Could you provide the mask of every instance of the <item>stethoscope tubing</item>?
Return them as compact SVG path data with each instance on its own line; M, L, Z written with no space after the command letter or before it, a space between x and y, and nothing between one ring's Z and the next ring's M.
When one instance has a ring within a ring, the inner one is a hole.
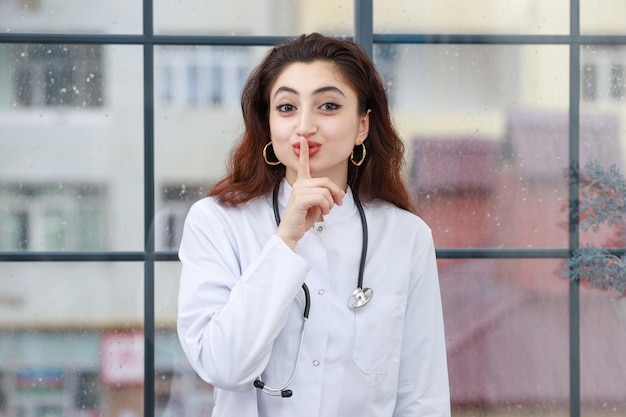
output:
M368 228L365 213L361 202L355 190L352 190L353 198L358 211L362 227L362 244L357 283L357 289L363 289L363 281L368 245ZM274 215L277 226L280 225L281 219L279 211L278 198L278 194L280 185L279 181L275 187L273 193L272 202Z
M293 368L289 378L285 384L279 388L269 387L263 382L260 375L254 382L255 387L272 396L279 396L285 398L292 396L292 391L288 388L291 384L295 376L302 351L310 309L311 302L310 293L307 285L303 282L302 287L305 297L305 302L303 314L303 322L301 330L300 339ZM361 256L358 275L357 288L353 295L358 302L359 298L356 294L359 292L363 295L363 279L368 243L368 232L367 223L363 207L355 191L352 190L353 197L361 220L362 230L362 245ZM277 226L280 225L281 220L278 205L278 194L280 183L277 183L273 192L272 202L275 219ZM354 308L360 307L369 301L368 298L363 304L355 303ZM367 288L368 294L371 299L371 289Z
M354 190L352 191L353 195L354 201L359 212L361 222L362 226L362 246L361 255L358 274L357 288L363 289L363 281L364 271L368 246L368 228L366 218L363 207L358 196Z
M282 387L278 388L273 387L269 387L262 381L260 376L254 383L254 386L260 389L264 392L272 396L291 397L292 391L287 389L291 384L296 374L297 368L301 355L302 348L308 320L308 316L304 317L302 325L300 338L295 360L293 369L288 380ZM307 287L304 283L303 288Z

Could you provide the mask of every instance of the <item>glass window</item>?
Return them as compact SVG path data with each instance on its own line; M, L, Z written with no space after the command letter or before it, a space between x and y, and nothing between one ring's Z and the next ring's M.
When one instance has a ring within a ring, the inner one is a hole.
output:
M598 73L596 64L584 64L582 69L581 80L582 85L581 87L583 100L590 101L596 100L598 97Z
M624 64L619 63L617 64L612 64L609 69L609 81L610 85L609 90L610 90L609 95L612 99L616 99L619 100L624 98Z
M110 46L46 44L30 45L0 44L0 56L13 56L20 50L7 72L0 72L0 85L11 85L16 95L0 97L2 141L8 144L0 154L0 229L4 232L0 238L0 248L6 250L127 250L143 248L143 209L143 177L143 100L141 49L135 46ZM24 73L31 73L28 84L22 84ZM56 69L69 76L57 76Z
M626 410L626 401L620 388L622 386L623 372L626 368L626 361L621 353L625 342L623 328L625 322L624 307L621 294L613 290L607 291L592 287L585 282L581 291L581 397L583 398L582 415L612 416L622 413Z
M143 314L143 267L141 263L54 262L18 263L5 262L0 264L3 290L0 294L0 356L0 415L32 417L39 415L102 415L112 409L128 409L140 415L142 409L144 353Z
M553 0L548 2L539 0L521 0L462 2L451 0L421 1L403 0L374 0L374 31L378 33L444 33L467 34L564 34L569 32L569 0Z
M585 101L598 101L602 103L607 103L611 101L618 101L624 99L624 67L626 64L626 49L622 46L587 45L581 48L581 81L582 99Z
M208 416L213 406L212 387L199 379L186 360L176 336L177 295L180 269L176 254L187 210L223 175L228 153L242 131L240 96L246 77L275 40L313 31L373 43L373 56L389 92L394 120L407 145L407 176L419 213L433 230L438 256L447 335L453 415L494 417L532 415L608 417L625 414L623 345L625 269L625 83L624 2L613 0L485 0L481 2L372 0L373 15L368 15L368 0L314 0L99 2L40 0L0 0L0 417L70 416ZM580 362L569 359L580 349Z
M5 388L7 376L6 378L6 372L0 372L0 416L2 416L6 415L7 409L8 409L6 387Z
M48 106L95 107L103 105L102 52L102 46L96 45L14 45L11 60L15 66L12 72L14 77L13 86L14 102L17 107L29 107Z
M569 384L568 359L569 346L568 335L568 283L558 275L562 259L540 260L450 259L439 261L440 278L447 342L449 374L454 415L508 416L527 415L568 415ZM610 337L610 333L604 332L602 337Z
M193 47L163 46L155 49L155 91L162 93L155 100L155 179L157 186L156 199L155 230L156 248L162 250L176 250L180 241L184 219L191 204L205 196L211 184L215 182L223 175L229 151L241 133L242 125L240 105L240 95L247 76L266 51L267 47ZM188 68L194 68L193 75Z
M89 185L59 184L6 184L0 186L0 250L103 250L107 248L106 227L107 214L104 209L108 194L100 184Z
M332 35L351 35L353 30L353 0L304 0L295 2L282 0L261 0L252 2L244 0L233 0L226 2L198 0L187 0L183 3L160 0L154 0L154 17L155 33L164 34L254 35L274 36L279 35L284 36L316 31Z
M81 0L66 0L62 1L44 0L2 0L0 4L0 26L2 32L9 33L61 33L84 34L107 33L137 33L141 32L142 18L141 2L129 2L122 0L92 1L87 8Z
M408 144L411 188L416 195L418 212L433 229L437 246L441 248L458 247L567 247L567 228L562 226L567 222L568 160L563 157L568 147L567 79L559 80L559 73L567 69L567 52L565 48L549 46L520 46L396 45L391 57L385 57L390 51L378 52L374 56L383 56L381 65L388 69L385 76L390 91L396 123Z
M604 77L598 77L598 92L594 100L585 100L585 90L580 91L583 99L581 103L580 138L581 173L580 204L581 248L594 248L590 258L585 258L585 252L580 252L571 262L595 259L598 268L583 269L583 278L586 283L601 286L614 290L620 281L620 268L625 268L622 262L612 262L613 256L605 251L605 248L623 248L626 244L623 231L624 219L622 215L626 196L623 173L626 166L626 158L624 154L624 132L622 118L624 104L621 98L623 94L623 80L622 47L610 47L586 46L581 49L582 65L582 73L588 61L592 61L598 68L603 68Z
M200 183L196 185L192 184L180 184L165 185L159 195L159 200L161 208L155 215L156 232L155 243L157 250L164 250L177 251L181 241L185 218L192 204L206 196L208 192L208 184L202 184Z
M14 44L12 45L0 45L0 56L4 62L0 64L4 70L2 85L8 87L4 94L0 94L0 105L18 108L36 108L40 107L61 108L93 108L105 105L103 70L104 66L103 47L99 45L39 44Z
M257 56L248 47L187 47L159 46L155 54L155 90L157 94L157 105L161 105L167 109L173 107L181 109L210 107L220 109L239 109L240 92Z
M79 372L76 376L76 386L74 400L74 407L83 410L93 410L94 412L100 408L102 400L103 388L99 377L99 373L94 371L87 371L83 372Z
M161 262L156 264L155 277L155 305L156 323L155 346L155 409L156 415L167 416L199 416L210 415L213 405L212 386L202 381L195 373L189 364L181 348L176 331L177 296L180 271L180 265L176 263L167 263Z
M619 0L580 0L580 11L581 33L586 34L605 34L623 35L625 30L621 16L626 12L626 4Z

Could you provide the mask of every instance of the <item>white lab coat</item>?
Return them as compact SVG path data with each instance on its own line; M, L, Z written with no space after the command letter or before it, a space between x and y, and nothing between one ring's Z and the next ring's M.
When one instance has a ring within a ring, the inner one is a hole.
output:
M270 195L235 208L224 207L209 197L194 204L188 215L179 254L182 266L179 300L178 333L184 351L199 376L216 387L214 417L305 417L309 416L332 417L445 417L450 415L449 393L442 309L433 243L430 230L420 218L385 202L377 201L364 205L369 231L369 245L364 276L364 287L372 287L374 297L366 306L355 310L348 306L348 299L356 287L362 242L362 227L352 194L348 191L341 206L336 206L299 241L294 252L275 235L276 225ZM254 387L253 382L260 374L269 387L282 387L293 370L303 318L304 295L301 286L305 280L311 292L311 305L303 349L291 389L294 395L290 398L272 397ZM284 211L292 187L283 179L279 194L280 213Z

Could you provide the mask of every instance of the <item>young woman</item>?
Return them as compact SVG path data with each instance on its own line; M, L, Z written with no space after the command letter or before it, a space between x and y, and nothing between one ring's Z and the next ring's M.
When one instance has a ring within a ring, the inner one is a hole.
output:
M370 58L355 43L311 33L276 45L249 77L243 92L242 105L245 130L231 157L230 171L205 198L194 205L188 215L179 254L182 264L179 304L178 333L185 353L199 376L215 387L214 416L437 417L450 415L444 330L434 248L429 227L411 211L410 197L402 180L404 145L392 126L386 92Z

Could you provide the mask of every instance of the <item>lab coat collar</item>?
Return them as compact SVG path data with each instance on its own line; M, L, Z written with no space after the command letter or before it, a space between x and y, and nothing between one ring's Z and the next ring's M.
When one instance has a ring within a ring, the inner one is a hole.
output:
M334 205L329 214L324 216L324 223L330 224L340 222L354 216L357 212L352 192L350 187L348 185L342 205ZM291 186L285 178L283 178L280 185L278 199L280 213L284 212L292 190Z

